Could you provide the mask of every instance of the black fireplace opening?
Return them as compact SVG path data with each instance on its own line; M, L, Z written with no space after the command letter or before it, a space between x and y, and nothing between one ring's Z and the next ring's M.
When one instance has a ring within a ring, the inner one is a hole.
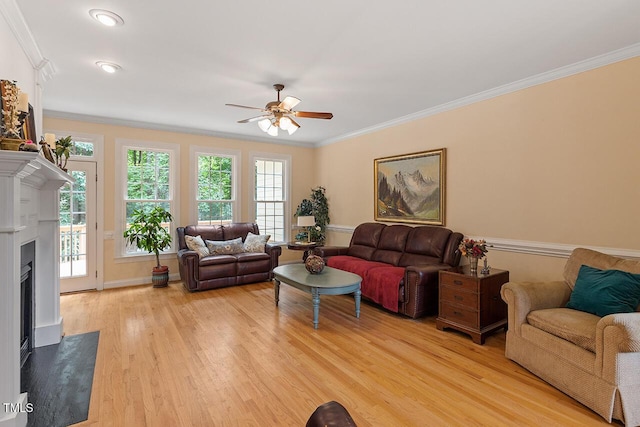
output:
M21 246L20 269L20 367L22 367L31 353L33 348L34 334L34 318L35 308L34 289L35 267L35 242L29 242Z

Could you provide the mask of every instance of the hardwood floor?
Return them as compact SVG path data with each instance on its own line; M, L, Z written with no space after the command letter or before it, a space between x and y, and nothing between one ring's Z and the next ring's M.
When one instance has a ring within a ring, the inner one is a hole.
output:
M318 404L337 399L348 409L358 426L513 426L607 425L602 418L504 357L504 331L489 336L484 346L475 345L467 335L452 331L437 331L434 317L415 320L391 314L363 302L360 320L355 318L353 298L346 296L322 296L319 329L313 330L311 296L285 284L281 286L279 308L274 305L272 283L262 283L189 294L178 281L161 290L145 286L61 296L61 309L66 335L101 330L88 420L77 426L302 426Z

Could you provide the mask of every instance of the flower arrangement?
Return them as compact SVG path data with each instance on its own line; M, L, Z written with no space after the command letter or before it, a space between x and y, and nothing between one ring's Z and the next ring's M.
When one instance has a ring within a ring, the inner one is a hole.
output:
M479 259L484 257L487 252L487 245L485 240L477 240L466 238L459 244L458 249L463 256L471 257Z
M0 80L0 92L2 95L2 119L0 122L0 136L11 138L20 138L21 134L22 122L20 116L20 112L18 108L18 102L20 95L20 90L15 83L7 80Z

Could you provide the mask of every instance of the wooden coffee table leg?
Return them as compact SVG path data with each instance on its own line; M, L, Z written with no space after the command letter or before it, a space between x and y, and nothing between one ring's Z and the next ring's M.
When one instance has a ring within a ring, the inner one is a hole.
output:
M360 311L361 295L361 291L359 287L354 293L355 305L356 318L359 318L360 316Z
M279 300L279 295L280 281L276 279L274 279L274 285L275 303L276 307L278 306Z
M318 329L319 319L319 312L320 300L318 288L312 288L312 292L313 312L313 317L314 329Z

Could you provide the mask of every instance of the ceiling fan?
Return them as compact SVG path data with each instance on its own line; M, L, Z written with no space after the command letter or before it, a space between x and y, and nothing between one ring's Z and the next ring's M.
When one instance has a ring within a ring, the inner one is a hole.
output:
M258 125L260 129L272 136L278 136L278 129L285 130L291 135L301 126L293 118L303 118L332 119L333 113L320 112L296 111L292 110L301 100L292 96L287 96L284 100L280 101L280 93L284 88L284 84L274 84L273 86L277 93L277 100L267 103L264 108L246 106L235 104L224 104L228 106L259 110L263 113L259 116L237 121L240 123L248 123L258 121Z

